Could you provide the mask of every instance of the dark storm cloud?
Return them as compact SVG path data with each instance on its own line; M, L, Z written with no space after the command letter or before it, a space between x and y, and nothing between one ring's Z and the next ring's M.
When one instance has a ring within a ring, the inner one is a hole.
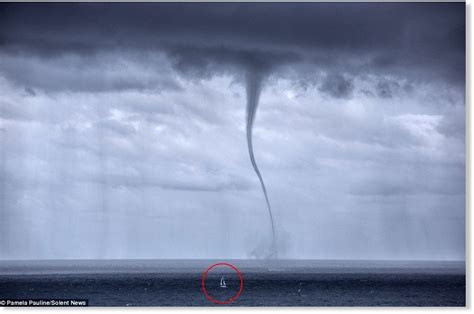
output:
M464 82L465 19L463 3L421 3L417 4L397 3L307 3L292 4L286 3L243 3L209 4L175 3L117 4L2 4L0 14L0 43L3 50L12 53L33 53L48 57L69 53L88 55L104 50L116 49L131 50L164 50L175 58L179 69L194 69L197 74L217 64L248 67L257 66L268 68L287 63L308 62L326 69L336 68L354 72L397 72L401 75L428 76L437 75L439 79L456 82Z
M332 74L327 77L318 89L322 92L328 94L336 98L350 98L354 89L354 86L352 80L341 75L336 74Z

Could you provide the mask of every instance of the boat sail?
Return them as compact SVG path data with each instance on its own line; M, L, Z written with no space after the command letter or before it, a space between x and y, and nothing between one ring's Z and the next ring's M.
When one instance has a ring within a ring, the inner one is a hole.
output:
M220 282L220 287L223 288L227 288L227 287L224 276L222 276Z

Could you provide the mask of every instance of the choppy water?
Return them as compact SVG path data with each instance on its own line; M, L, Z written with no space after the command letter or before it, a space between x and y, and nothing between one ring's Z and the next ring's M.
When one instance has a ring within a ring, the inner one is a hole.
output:
M465 306L465 262L410 262L388 261L379 262L357 261L301 261L287 260L266 262L262 261L232 260L228 261L241 270L244 281L242 295L229 306ZM76 261L0 261L0 299L52 299L88 299L91 306L214 306L203 294L201 287L202 274L209 265L220 261L202 260L143 260L97 261L80 260ZM219 290L219 276L210 276L205 282L210 294L225 291L229 294L239 285L238 280L227 274L227 290Z

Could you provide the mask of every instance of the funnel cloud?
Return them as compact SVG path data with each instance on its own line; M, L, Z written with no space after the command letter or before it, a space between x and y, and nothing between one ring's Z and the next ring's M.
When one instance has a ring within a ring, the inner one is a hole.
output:
M262 86L262 78L261 74L251 70L247 75L247 104L246 113L247 117L246 126L246 131L249 155L254 170L257 175L260 182L265 199L268 211L271 227L271 244L269 256L276 256L277 254L275 243L275 230L273 214L264 181L259 169L255 160L252 138L253 127L259 102L259 99Z

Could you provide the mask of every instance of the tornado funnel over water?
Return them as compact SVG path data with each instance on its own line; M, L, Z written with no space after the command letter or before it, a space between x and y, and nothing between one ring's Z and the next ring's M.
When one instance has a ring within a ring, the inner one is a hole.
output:
M251 163L259 179L264 195L270 219L272 232L272 239L270 252L269 256L276 256L275 235L275 231L273 217L271 208L264 181L256 163L253 150L252 137L252 132L260 95L263 76L262 74L256 71L251 71L247 73L247 106L246 115L247 113L246 130L248 147Z

